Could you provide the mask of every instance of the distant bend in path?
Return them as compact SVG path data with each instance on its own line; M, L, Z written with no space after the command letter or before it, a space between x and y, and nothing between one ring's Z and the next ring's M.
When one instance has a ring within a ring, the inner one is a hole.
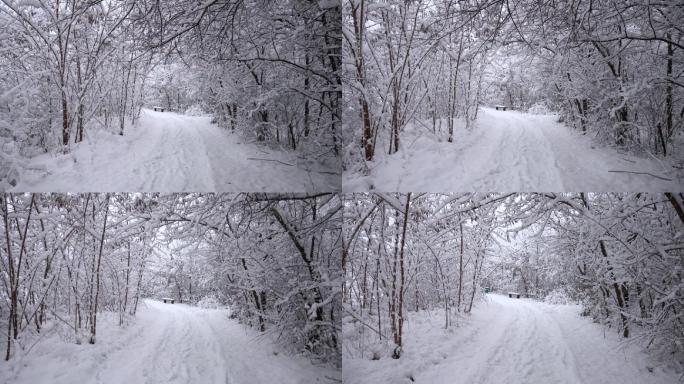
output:
M167 192L202 191L301 192L312 191L333 191L341 189L340 176L327 166L319 166L315 161L298 158L296 154L258 146L211 123L211 118L206 116L188 116L170 112L159 112L143 109L141 118L135 127L129 128L124 136L95 131L85 141L74 146L69 154L44 154L30 160L15 190L20 191L76 192L83 191L144 191Z
M345 174L344 191L361 191L370 188L380 191L423 191L432 192L455 191L658 191L679 190L684 183L684 174L666 161L623 154L611 148L599 148L586 137L557 122L556 115L537 115L512 111L499 111L489 108L481 108L473 131L457 131L453 143L439 142L423 128L411 127L404 135L402 148L398 153L388 156L382 153L376 154L376 160L369 163L371 175Z

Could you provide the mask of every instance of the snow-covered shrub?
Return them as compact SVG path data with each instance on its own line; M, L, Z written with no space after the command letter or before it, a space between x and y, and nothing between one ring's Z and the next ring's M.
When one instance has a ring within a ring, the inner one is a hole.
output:
M221 304L219 301L215 296L211 295L210 296L206 296L202 298L197 302L197 306L198 306L202 308L213 309L217 309L223 306Z
M535 103L529 108L527 112L533 114L547 114L551 113L551 111L548 107L548 106L543 103Z
M377 319L364 313L362 322L352 316L345 316L342 321L342 341L344 344L345 357L354 358L360 358L368 360L382 360L390 357L394 346L390 339L386 338L382 340L377 339L376 334L365 325L377 322ZM383 320L388 320L386 316L383 316Z
M18 184L19 178L19 172L17 164L18 156L15 143L11 142L4 142L0 147L0 190L5 190Z
M545 302L551 304L561 304L565 305L574 303L574 302L566 290L561 288L557 288L548 293L544 299Z
M191 116L202 116L206 115L205 111L198 105L193 105L186 109L185 114Z

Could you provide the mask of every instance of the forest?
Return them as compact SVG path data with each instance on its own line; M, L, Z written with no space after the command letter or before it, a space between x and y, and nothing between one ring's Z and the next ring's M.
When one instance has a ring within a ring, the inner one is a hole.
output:
M348 194L345 199L343 264L346 276L343 297L344 316L343 325L345 363L357 361L370 372L382 369L371 362L396 359L407 360L393 368L398 371L415 359L425 359L429 352L412 350L425 342L425 350L435 350L443 340L453 340L458 329L471 324L471 314L478 309L485 311L493 305L490 292L505 294L512 291L536 301L566 304L579 302L578 313L571 318L587 317L620 340L647 350L655 358L678 367L680 374L684 363L682 301L682 270L684 259L684 200L682 194L614 193L494 193L406 194L388 193L384 194ZM424 320L443 330L438 341L422 341L428 337L419 333ZM344 377L352 382L371 382L360 380L364 374L351 367ZM538 327L535 332L542 332L541 325L527 318L517 320L516 327ZM463 344L456 343L453 352L443 352L444 357L469 349L466 336ZM530 353L530 346L513 345L521 351L506 351L512 355ZM487 344L475 342L471 347L486 350ZM572 343L575 337L565 337L560 343ZM487 368L486 360L472 363ZM415 338L414 344L406 344L407 338Z
M339 368L341 363L339 329L342 277L340 262L342 203L338 195L210 194L26 194L2 194L2 236L0 252L2 286L0 306L0 326L6 331L4 360L25 357L35 345L45 338L58 337L63 343L85 345L99 343L101 317L114 318L122 330L135 322L144 298L174 297L180 302L195 305L209 302L229 306L233 318L280 343L290 353L304 356L320 364ZM211 355L205 350L204 361ZM231 321L226 316L221 322Z
M502 105L524 112L557 114L559 120L581 134L589 136L603 146L617 148L629 153L667 158L677 155L678 137L684 120L683 75L684 35L681 25L684 10L677 2L536 0L452 1L397 1L343 0L344 101L349 107L344 112L345 138L345 171L368 175L380 154L391 155L413 145L416 136L434 135L440 141L457 143L473 128L482 106Z
M207 114L227 132L239 132L251 141L293 152L307 160L327 164L329 169L339 168L340 103L340 7L334 2L281 1L183 0L166 1L138 0L95 1L63 0L36 1L4 0L0 3L0 145L0 178L13 186L27 169L26 159L42 153L65 153L99 131L125 136L139 120L142 108L162 107L178 113Z

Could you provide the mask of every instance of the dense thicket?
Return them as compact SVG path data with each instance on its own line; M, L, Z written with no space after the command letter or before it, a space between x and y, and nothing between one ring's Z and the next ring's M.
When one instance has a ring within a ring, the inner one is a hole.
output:
M684 120L682 68L684 34L678 22L684 17L684 9L674 2L613 1L609 0L586 2L548 0L542 1L399 1L345 0L343 24L344 39L345 117L346 167L367 172L364 162L373 160L377 150L391 154L401 149L401 135L407 126L432 132L450 142L454 140L454 124L464 124L467 130L472 127L480 104L505 104L525 111L532 107L559 112L564 120L583 132L592 132L603 143L639 152L669 155L674 151L673 140Z
M159 45L174 40L171 54L176 62L185 64L170 71L175 78L163 77L172 90L165 90L158 101L171 108L183 110L194 105L211 112L220 124L232 130L247 131L258 140L279 143L292 149L303 147L319 156L337 156L340 131L339 105L340 101L340 10L338 2L278 1L209 1L198 7L194 1L182 0L166 5L165 17L155 21L162 32L159 36ZM174 39L178 36L183 36L177 43ZM191 78L183 73L190 70Z
M28 343L44 329L59 330L68 341L96 343L98 316L104 311L118 313L120 324L124 324L134 315L142 298L168 296L191 303L209 300L229 305L237 318L263 332L275 333L286 345L315 359L339 365L340 347L338 341L341 281L340 263L341 201L337 195L304 196L248 195L219 194L215 195L183 194L175 195L83 194L79 195L5 194L2 198L2 239L0 243L3 289L0 293L0 323L7 331L6 360L18 349L28 348Z
M126 121L134 122L143 103L144 81L151 67L152 54L142 35L136 32L147 12L142 1L93 2L71 1L23 2L6 0L0 4L1 42L0 66L3 70L0 79L0 121L3 141L16 143L17 149L29 154L33 151L64 147L83 140L89 122L96 121L107 129L116 130L123 135Z
M354 332L345 334L345 342L349 339L350 353L367 353L372 345L383 340L398 358L401 353L402 320L408 311L443 308L445 327L449 327L460 313L468 313L485 285L499 291L516 290L531 298L566 297L582 302L587 315L604 324L681 364L683 360L682 270L684 257L684 202L681 194L550 194L462 194L382 195L354 194L345 203L345 245L344 256L347 280L344 293L345 323L354 324Z
M194 300L213 295L221 301L229 304L237 316L261 331L274 332L297 349L309 351L313 356L340 364L340 347L338 337L340 313L340 295L343 276L341 270L341 234L342 202L338 195L324 194L319 197L264 195L248 195L243 197L231 195L179 196L164 208L165 237L170 243L181 242L187 244L179 250L180 254L202 255L198 261L195 256L174 259L170 271L161 275L173 293Z
M353 345L351 350L363 353L368 347L382 341L393 348L393 357L398 358L401 354L403 324L407 312L438 308L445 309L444 327L450 327L459 313L469 313L479 293L483 262L492 249L491 233L495 228L497 220L493 215L494 204L485 204L475 196L466 195L455 198L438 195L382 195L352 194L345 202L345 245L343 259L347 278L344 295L346 321L358 322L360 335L345 335L345 341Z
M156 1L143 0L89 1L54 0L46 1L3 0L0 4L0 131L2 177L22 164L16 158L52 150L68 151L71 144L83 141L91 130L102 129L123 135L139 116L142 107L159 105L178 112L211 113L217 123L229 130L241 132L251 139L302 152L304 156L338 167L340 76L340 8L336 2L211 0L202 3L192 0Z
M672 139L681 129L684 118L684 85L681 81L684 55L684 34L679 21L684 17L684 8L672 2L614 1L585 2L562 2L555 7L540 7L535 2L517 4L511 11L516 31L513 36L523 44L526 54L535 57L539 64L540 75L535 82L543 92L540 96L548 100L547 105L558 111L580 131L594 133L606 143L629 149L668 156L674 149ZM518 87L528 84L523 82Z
M343 28L346 85L344 95L346 108L345 124L348 128L348 139L355 143L347 155L347 162L359 160L359 153L364 160L372 160L377 149L392 154L401 148L400 136L407 124L419 121L432 131L442 130L442 120L446 119L445 131L449 142L453 140L453 121L458 116L465 116L468 123L472 122L476 115L485 64L493 42L487 40L496 31L487 31L492 16L486 12L467 12L461 2L380 2L355 0L343 2L344 11ZM377 140L388 136L388 148L375 148L385 143Z

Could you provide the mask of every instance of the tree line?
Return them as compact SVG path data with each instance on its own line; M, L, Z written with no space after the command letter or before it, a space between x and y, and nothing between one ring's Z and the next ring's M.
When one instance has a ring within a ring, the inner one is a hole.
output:
M445 329L454 326L475 307L485 287L498 291L517 290L524 295L542 300L557 293L583 305L583 314L671 360L682 361L682 304L678 293L682 280L681 270L684 250L681 235L684 224L684 197L680 194L612 193L463 193L459 194L352 194L345 201L345 215L343 261L346 277L343 295L344 308L345 350L355 356L380 357L379 344L394 358L401 358L404 321L410 312L438 310L443 316Z
M536 105L560 113L562 120L584 133L592 134L605 144L636 152L667 156L674 151L674 139L684 120L682 76L682 31L677 24L684 11L672 2L610 1L577 2L569 1L442 1L380 2L369 0L344 0L343 30L345 53L344 91L346 136L345 167L365 172L379 150L391 154L400 151L402 134L407 127L435 135L449 142L455 141L455 123L471 130L480 105L505 104L524 111Z
M190 0L158 1L145 0L89 1L55 0L30 2L3 0L0 6L0 138L11 150L2 152L4 168L22 165L16 158L51 151L68 151L72 145L83 141L90 131L102 129L122 135L139 119L142 106L160 105L179 112L198 109L213 116L216 123L231 131L241 132L251 139L314 156L337 167L340 138L340 7L337 3L315 2L210 1L199 3Z
M7 331L6 360L11 358L17 349L23 351L44 332L52 334L57 328L66 340L77 343L97 343L98 316L104 312L117 314L121 326L132 320L143 298L172 295L185 302L196 303L208 298L230 306L234 317L261 332L272 333L293 351L330 364L340 364L339 325L340 312L339 297L341 284L340 259L341 201L337 195L195 194L3 194L1 198L2 212L0 254L3 288L0 294L0 324Z

